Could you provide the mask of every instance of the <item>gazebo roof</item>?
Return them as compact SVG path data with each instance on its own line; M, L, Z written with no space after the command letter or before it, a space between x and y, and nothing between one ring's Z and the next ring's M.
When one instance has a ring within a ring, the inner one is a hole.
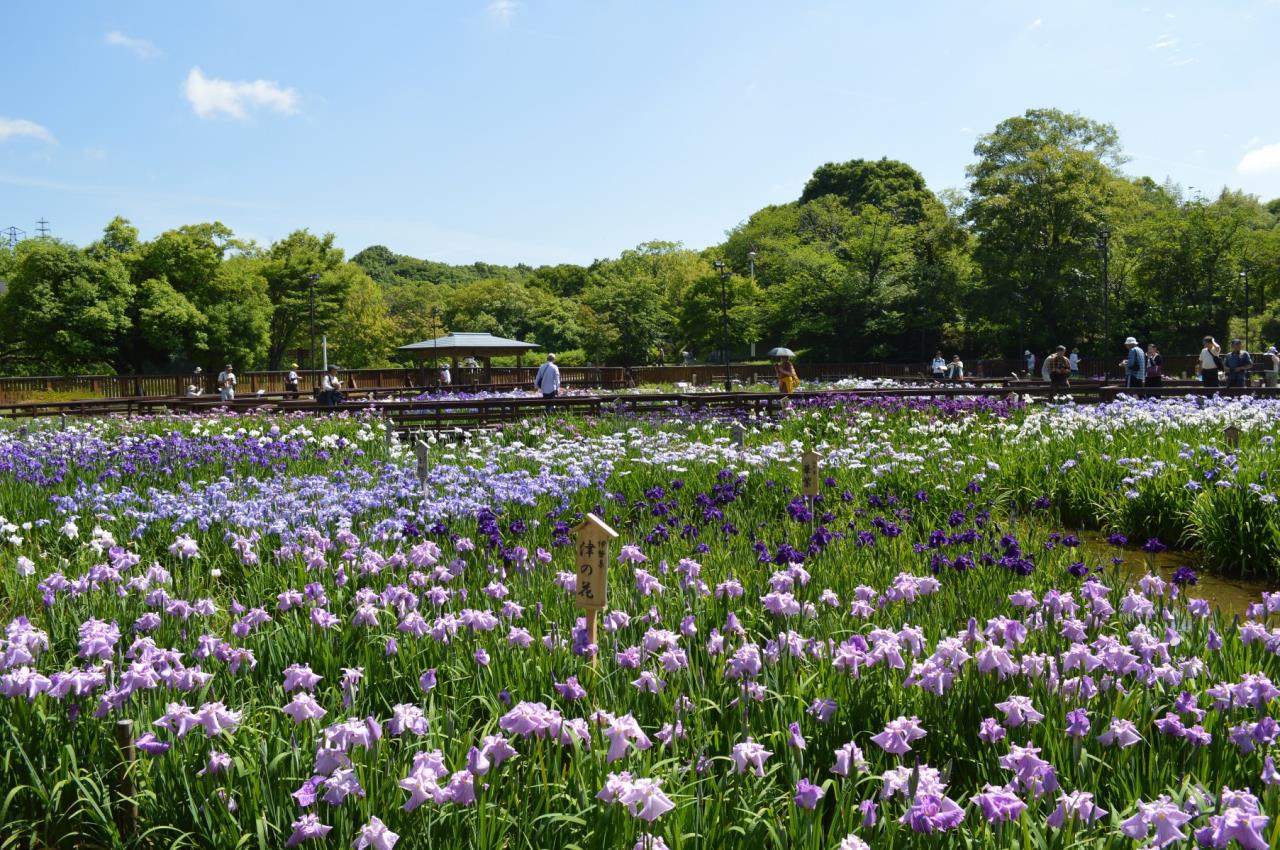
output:
M424 355L444 354L449 356L470 355L491 357L526 353L540 346L536 344L498 337L488 333L473 333L459 332L402 346L398 349Z

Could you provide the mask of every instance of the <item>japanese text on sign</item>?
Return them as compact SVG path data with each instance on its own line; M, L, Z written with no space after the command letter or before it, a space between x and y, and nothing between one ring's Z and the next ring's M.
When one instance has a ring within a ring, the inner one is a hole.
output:
M582 609L603 609L607 603L607 578L609 562L609 541L618 535L608 525L592 514L588 514L586 520L574 529L576 565L576 604Z

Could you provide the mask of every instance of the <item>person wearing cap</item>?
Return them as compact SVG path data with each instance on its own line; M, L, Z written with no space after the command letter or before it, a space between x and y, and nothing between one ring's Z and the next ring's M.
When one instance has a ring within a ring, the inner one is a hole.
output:
M1066 354L1067 348L1063 345L1058 345L1053 353L1046 360L1047 369L1051 386L1058 389L1069 389L1069 381L1072 371L1069 359Z
M1252 368L1252 358L1248 351L1243 350L1243 339L1236 338L1231 340L1232 349L1225 359L1225 363L1227 375L1227 388L1243 388L1247 386L1248 371Z
M1125 386L1131 388L1144 386L1146 374L1146 358L1136 338L1129 336L1124 343L1128 353L1125 360L1119 364L1125 371Z
M554 354L549 353L544 363L539 368L534 380L535 388L541 393L544 398L553 398L557 396L560 385L560 372L555 362L556 358Z
M298 364L293 362L285 378L285 385L286 397L292 399L297 399L299 396L299 377L297 372Z
M341 382L338 376L336 366L330 365L322 379L319 400L324 406L336 406L341 400Z
M234 373L232 364L227 363L223 371L219 373L217 381L221 401L229 401L234 400L235 396L236 377Z
M930 365L930 369L932 376L935 381L942 381L945 376L947 368L947 364L942 351L937 351Z
M1273 388L1277 387L1280 376L1280 351L1273 345L1268 348L1264 356L1265 358L1264 362L1267 366L1264 376L1266 386Z

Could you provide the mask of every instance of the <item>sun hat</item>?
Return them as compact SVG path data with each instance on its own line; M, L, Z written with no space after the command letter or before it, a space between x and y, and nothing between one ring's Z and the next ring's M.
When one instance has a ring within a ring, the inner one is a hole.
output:
M1124 344L1129 345L1139 345L1138 341L1135 337L1129 336L1131 337L1127 337Z
M295 369L298 368L298 363L294 362L291 363L291 368Z

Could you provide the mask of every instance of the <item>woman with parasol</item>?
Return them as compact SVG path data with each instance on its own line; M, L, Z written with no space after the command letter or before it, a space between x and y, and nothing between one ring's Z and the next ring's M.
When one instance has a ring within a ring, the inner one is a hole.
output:
M769 351L768 356L774 360L775 373L778 383L780 392L785 395L789 395L798 387L799 381L792 359L796 355L789 348L779 347Z

